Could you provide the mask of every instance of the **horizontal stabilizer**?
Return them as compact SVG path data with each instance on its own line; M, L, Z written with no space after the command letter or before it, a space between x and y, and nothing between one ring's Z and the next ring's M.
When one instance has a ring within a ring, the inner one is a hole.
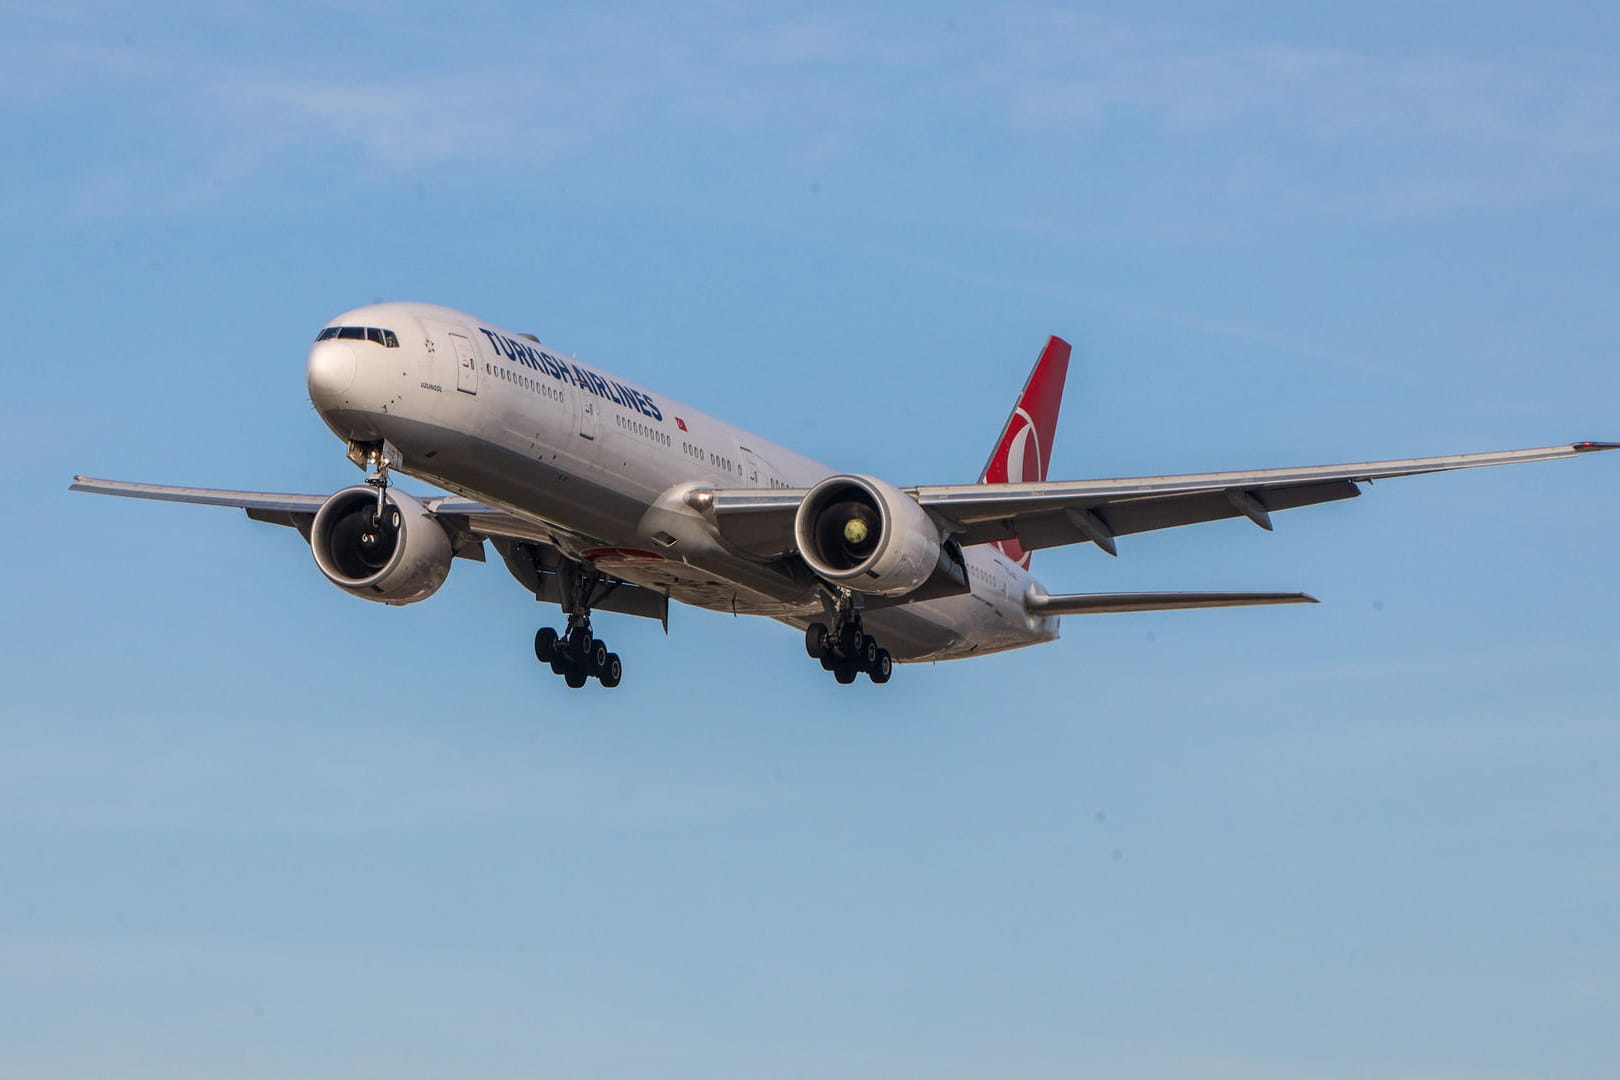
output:
M1108 614L1112 613L1302 603L1317 603L1316 599L1308 594L1296 592L1177 592L1066 594L1053 595L1040 592L1033 592L1026 597L1026 608L1033 614L1056 615Z

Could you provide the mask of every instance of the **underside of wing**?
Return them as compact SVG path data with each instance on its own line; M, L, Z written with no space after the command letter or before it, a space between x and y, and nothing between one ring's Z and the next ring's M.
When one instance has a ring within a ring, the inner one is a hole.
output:
M574 602L580 582L576 562L561 553L555 531L545 524L469 499L453 495L427 496L417 500L446 534L454 557L485 562L484 540L493 542L513 576L540 600L567 605ZM317 513L334 496L246 491L137 483L75 476L71 491L239 509L256 521L292 527L310 542ZM583 593L593 609L657 619L668 626L669 590L643 586L619 576L624 570L604 564Z
M75 476L69 491L169 502L241 509L253 520L295 528L308 540L314 518L331 495L284 493L152 484ZM539 539L533 526L502 512L465 499L444 496L424 499L424 506L437 517L449 535L455 556L484 562L482 541L485 537L508 536L524 539Z

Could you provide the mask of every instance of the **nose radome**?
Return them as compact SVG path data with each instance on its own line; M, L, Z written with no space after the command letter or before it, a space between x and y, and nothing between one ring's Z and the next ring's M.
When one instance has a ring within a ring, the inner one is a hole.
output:
M317 341L308 355L307 381L310 398L317 409L322 411L340 406L344 401L344 396L354 381L356 370L356 357L350 345L336 340Z

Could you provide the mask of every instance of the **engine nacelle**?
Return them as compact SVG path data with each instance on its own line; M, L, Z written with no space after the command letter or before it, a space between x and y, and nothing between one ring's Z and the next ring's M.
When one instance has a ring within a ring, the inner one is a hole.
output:
M394 605L410 604L430 597L446 580L453 556L450 537L420 502L403 493L389 489L380 523L377 519L377 493L371 487L357 486L338 491L322 505L313 522L309 538L316 562L324 575L339 588L364 599Z
M939 528L917 502L892 485L870 476L846 475L830 477L815 486L801 503L794 522L798 551L813 571L825 579L863 593L881 596L900 596L917 590L932 576L941 556L941 536Z

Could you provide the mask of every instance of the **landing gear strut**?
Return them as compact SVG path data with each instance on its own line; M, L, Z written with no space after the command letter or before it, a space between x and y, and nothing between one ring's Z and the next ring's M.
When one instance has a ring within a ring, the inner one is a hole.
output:
M889 652L879 646L876 640L864 631L860 611L846 592L829 605L833 628L822 622L814 622L807 628L805 642L808 655L820 661L823 669L832 672L839 684L851 684L860 672L865 672L874 684L884 684L891 678L893 662Z
M368 451L366 459L370 472L366 480L367 485L372 486L376 491L376 507L373 517L373 526L380 526L387 506L387 491L390 483L388 477L391 461L381 448Z
M593 571L581 570L575 575L567 624L562 634L552 627L540 627L535 636L535 652L537 660L550 666L553 673L562 676L570 688L582 688L589 678L595 677L605 689L618 686L622 677L622 663L618 654L610 652L605 642L593 635L590 618L590 601L601 576Z

